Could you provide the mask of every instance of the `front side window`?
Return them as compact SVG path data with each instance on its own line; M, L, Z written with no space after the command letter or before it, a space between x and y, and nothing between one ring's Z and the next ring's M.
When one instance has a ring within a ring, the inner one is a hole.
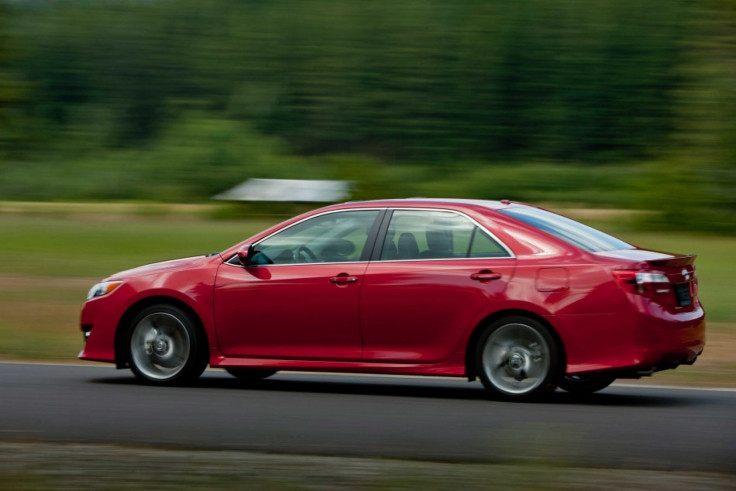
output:
M383 245L380 260L402 260L489 257L508 257L509 253L483 230L466 217L453 212L428 210L395 210L392 215Z
M364 253L369 233L379 212L375 210L361 210L330 213L311 218L280 231L257 244L254 249L253 264L288 264L350 262L365 260Z

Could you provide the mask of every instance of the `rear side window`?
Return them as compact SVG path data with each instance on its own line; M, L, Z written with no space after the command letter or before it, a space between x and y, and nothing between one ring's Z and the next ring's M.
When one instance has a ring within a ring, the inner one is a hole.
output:
M593 228L570 219L538 208L516 206L503 209L498 211L552 235L572 245L589 252L601 252L628 249L635 249L631 245L605 233Z
M397 210L393 212L383 245L380 260L389 260L444 259L480 257L508 257L509 253L496 241L469 219L453 212L429 210Z

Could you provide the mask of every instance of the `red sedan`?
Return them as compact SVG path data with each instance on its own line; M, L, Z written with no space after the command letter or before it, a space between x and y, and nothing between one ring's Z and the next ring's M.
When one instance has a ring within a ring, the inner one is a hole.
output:
M529 399L560 387L571 392L594 392L607 386L617 378L634 378L694 362L704 347L705 315L698 298L694 256L643 250L592 228L534 206L508 201L413 199L339 204L312 211L270 228L220 253L153 264L115 274L91 289L80 319L86 342L79 358L114 363L120 368L129 367L140 380L154 384L179 384L194 381L208 364L250 381L265 378L280 370L334 371L478 378L493 395L511 399Z

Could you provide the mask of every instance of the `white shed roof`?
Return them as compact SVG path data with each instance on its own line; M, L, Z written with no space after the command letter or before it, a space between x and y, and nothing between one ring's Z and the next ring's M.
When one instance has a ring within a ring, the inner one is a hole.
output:
M350 181L278 179L248 179L248 180L228 190L212 197L216 200L241 201L272 201L295 202L337 202L347 199L349 195Z

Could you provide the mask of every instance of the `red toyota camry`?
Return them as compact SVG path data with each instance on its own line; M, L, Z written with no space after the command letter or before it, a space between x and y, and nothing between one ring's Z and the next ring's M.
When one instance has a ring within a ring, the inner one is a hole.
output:
M572 220L531 205L506 201L414 199L345 203L312 211L270 228L221 253L157 263L114 274L91 289L80 319L86 342L79 358L114 363L120 368L129 367L140 380L154 384L179 384L194 381L208 364L247 380L262 379L280 370L334 371L478 378L492 394L509 399L528 399L561 388L573 392L592 392L604 388L617 378L634 378L694 362L704 347L705 315L698 299L694 256L644 250Z

